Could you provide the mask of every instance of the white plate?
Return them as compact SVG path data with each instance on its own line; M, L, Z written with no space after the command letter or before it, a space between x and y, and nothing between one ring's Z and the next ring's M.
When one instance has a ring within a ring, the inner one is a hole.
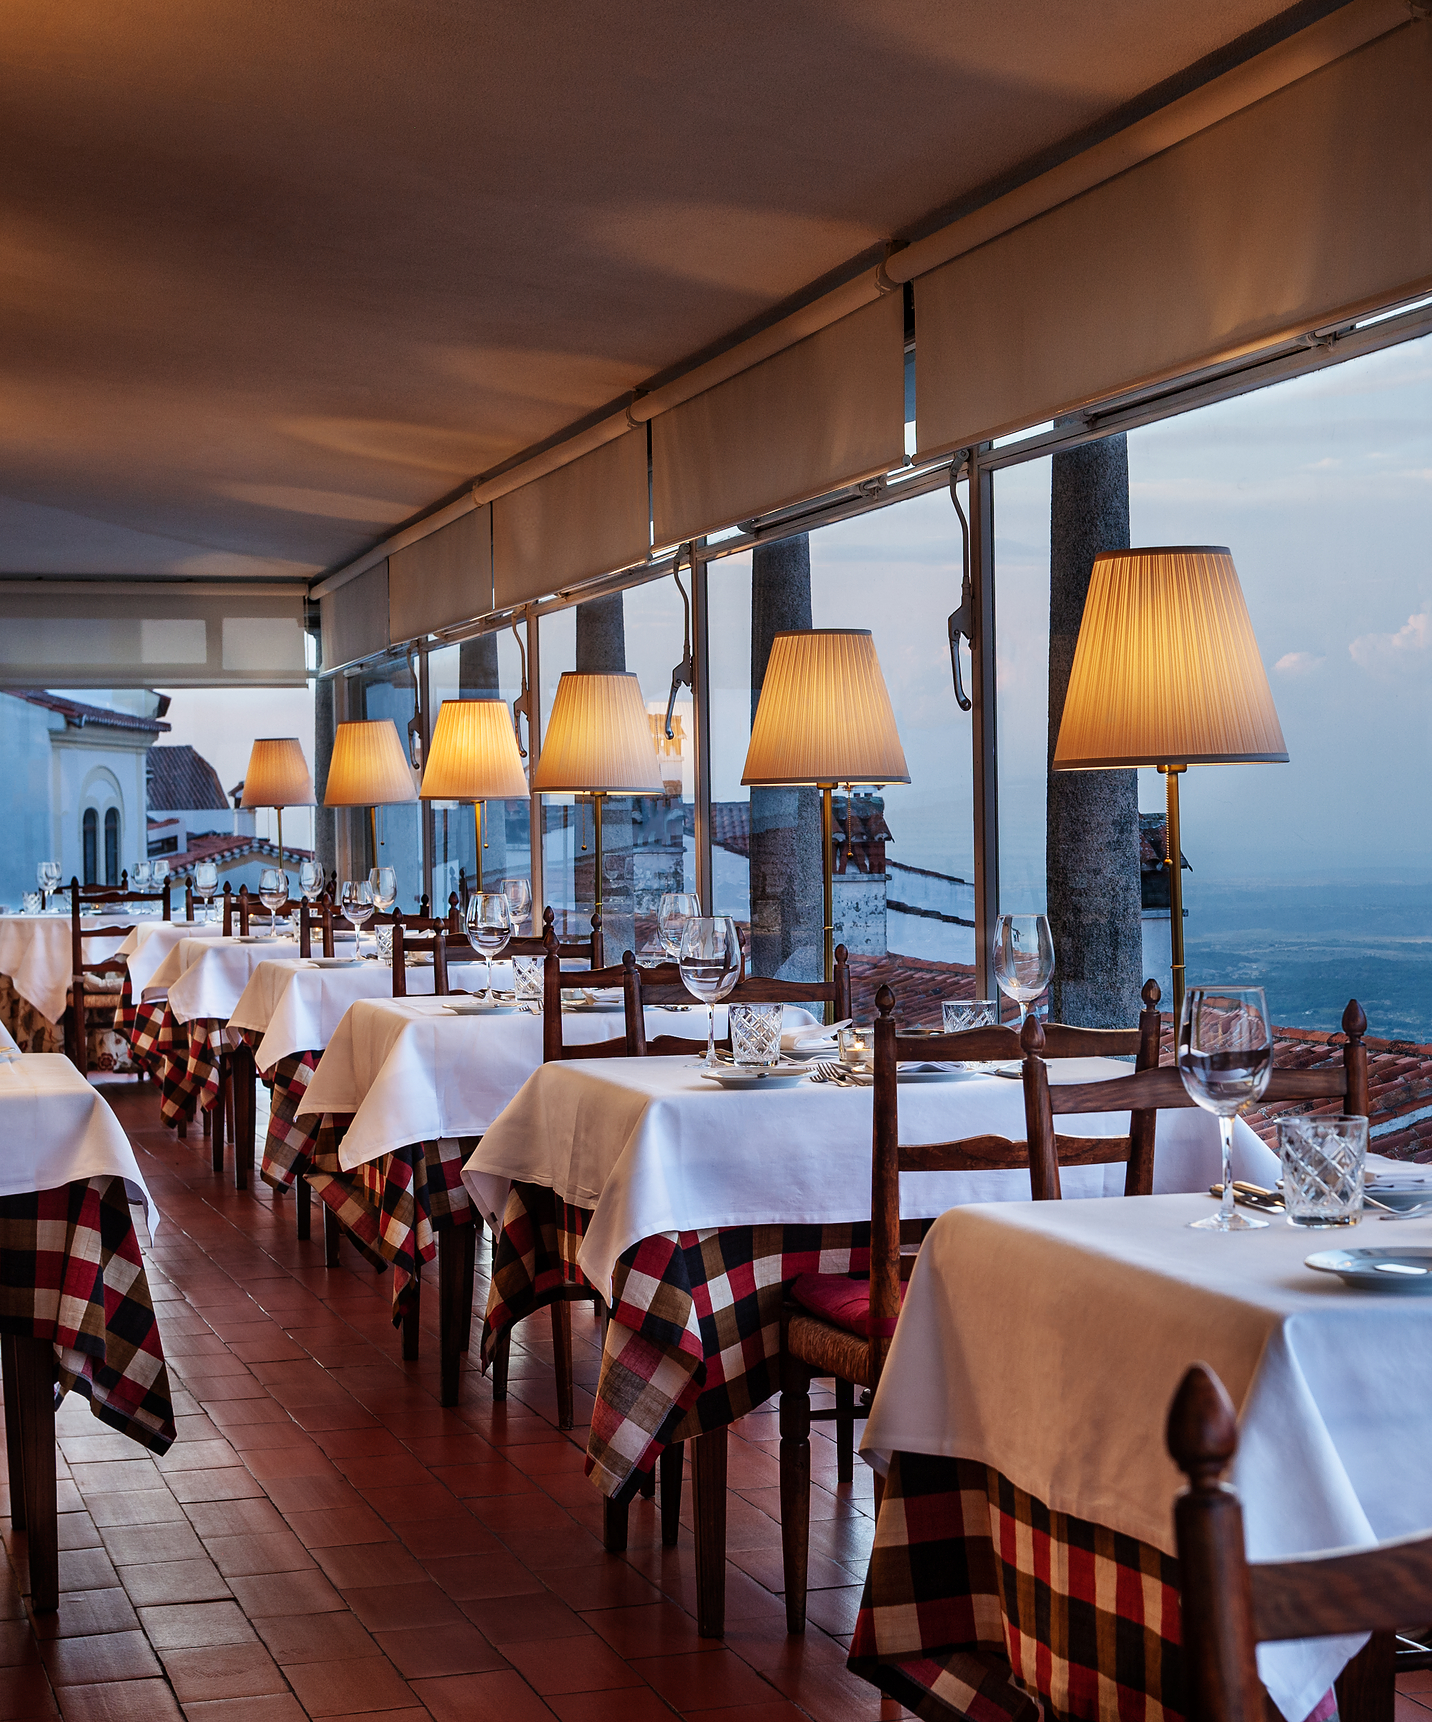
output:
M897 1065L897 1083L925 1083L963 1080L980 1073L960 1070L948 1069L938 1065Z
M235 935L235 942L244 945L274 943L283 942L277 939L272 939L267 935L251 935Z
M490 1003L483 999L450 999L445 1001L443 1007L449 1014L464 1015L500 1015L515 1014L519 1007L514 1003L495 1001Z
M619 1013L625 1011L624 1001L607 1001L564 1003L562 1007L564 1012L581 1013Z
M319 956L306 959L309 964L320 969L343 969L358 966L360 959L354 956L342 957L338 956L330 957Z
M1337 1249L1317 1252L1305 1258L1305 1265L1318 1271L1335 1273L1350 1287L1394 1294L1432 1294L1432 1250L1424 1249L1367 1248L1363 1249Z
M727 1067L715 1070L701 1069L698 1074L703 1078L728 1089L741 1090L788 1087L808 1080L808 1073L804 1070L792 1070L778 1069L768 1071L742 1070Z

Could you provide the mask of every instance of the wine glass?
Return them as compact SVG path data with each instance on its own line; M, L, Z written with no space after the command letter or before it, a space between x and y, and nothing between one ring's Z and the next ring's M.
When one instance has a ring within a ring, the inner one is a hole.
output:
M662 946L670 959L675 960L679 957L686 922L701 915L700 899L692 893L669 892L662 895L658 910L658 931Z
M272 866L261 871L259 890L260 899L270 912L269 938L273 938L276 933L276 915L288 900L288 882L286 871Z
M709 1070L717 1067L714 1042L714 1006L732 991L740 976L742 959L739 937L734 919L728 916L704 917L697 915L686 918L680 938L678 956L681 978L688 991L697 999L709 1005L708 1045L705 1064Z
M530 881L525 878L509 878L499 881L498 891L507 898L511 913L512 932L518 933L522 922L530 913L532 902Z
M387 866L376 866L370 870L368 880L371 890L371 897L375 908L384 913L390 912L396 902L398 891L395 868Z
M204 905L204 919L208 921L213 919L212 900L218 886L218 864L210 859L197 863L195 870L195 884Z
M1030 1006L1046 989L1055 967L1054 947L1047 917L1033 914L1004 914L998 920L993 945L995 976L1001 991L1020 1006L1020 1029L1028 1017Z
M1219 1118L1222 1164L1222 1200L1218 1213L1190 1223L1194 1228L1225 1232L1257 1229L1268 1225L1268 1220L1235 1210L1232 1170L1233 1117L1262 1098L1272 1073L1273 1043L1263 988L1255 986L1190 987L1185 995L1178 1033L1177 1065L1188 1096Z
M150 864L152 887L157 891L162 891L169 875L169 862L163 858L153 860Z
M42 861L37 868L37 882L41 891L41 902L42 912L48 911L48 896L60 886L61 870L59 863L54 861Z
M487 970L486 1002L493 1003L491 960L505 948L512 934L513 913L506 895L500 892L476 892L470 900L467 915L467 926L470 939L476 948L485 955Z
M342 882L340 894L340 905L342 914L356 932L373 914L372 887L368 880Z
M298 876L300 890L305 899L311 904L316 903L322 893L324 882L324 871L315 860L306 860L300 864Z

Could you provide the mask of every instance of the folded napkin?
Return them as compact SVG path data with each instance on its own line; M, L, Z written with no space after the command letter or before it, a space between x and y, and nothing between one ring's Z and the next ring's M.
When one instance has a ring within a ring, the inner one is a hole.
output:
M781 1030L781 1049L787 1052L824 1050L836 1050L837 1042L835 1035L823 1026L807 1024Z

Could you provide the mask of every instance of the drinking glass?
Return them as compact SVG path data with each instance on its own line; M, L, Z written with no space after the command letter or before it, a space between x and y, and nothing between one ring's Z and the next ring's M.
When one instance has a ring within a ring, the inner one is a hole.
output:
M61 875L60 863L54 861L42 861L37 868L37 879L41 892L41 912L48 911L48 896L60 887Z
M498 882L497 891L507 898L511 914L511 927L514 934L518 934L522 922L529 915L532 905L531 882L525 878L507 878Z
M265 868L261 872L259 890L260 900L269 910L269 938L276 937L276 914L288 900L288 881L286 872L278 868Z
M945 1033L959 1032L982 1027L997 1026L999 1019L999 1001L995 999L942 1000L942 1026ZM994 1067L983 1061L955 1060L955 1068L970 1071L981 1071Z
M706 917L694 915L685 920L677 953L682 981L690 993L699 1001L708 1004L708 1045L705 1064L709 1070L717 1067L714 1042L714 1006L734 989L740 976L742 960L739 937L734 919L728 916Z
M544 964L541 958L518 955L512 959L514 983L514 994L518 1004L540 1009L543 1001Z
M299 887L305 899L311 904L316 903L322 893L324 882L324 871L315 860L301 862L298 875Z
M151 862L147 859L135 861L130 874L130 884L138 890L148 890L151 879Z
M505 948L512 934L512 909L505 894L498 892L478 892L473 894L468 907L467 922L469 936L474 946L485 956L487 971L486 1001L493 1003L491 960Z
M1227 1232L1263 1228L1269 1221L1235 1209L1232 1169L1233 1117L1262 1098L1272 1071L1273 1045L1264 992L1260 986L1189 987L1185 995L1178 1033L1177 1065L1189 1098L1219 1118L1222 1165L1222 1201L1218 1213L1191 1223L1195 1228Z
M151 862L151 879L152 887L157 891L162 891L169 875L169 862L164 859L157 859Z
M212 901L218 886L218 864L211 860L198 862L195 869L195 885L203 903L205 922L213 919Z
M662 942L658 939L645 941L635 953L635 960L638 967L649 970L657 967L667 960L667 952Z
M1359 1116L1300 1115L1277 1120L1283 1176L1282 1189L1289 1224L1315 1228L1358 1224L1361 1219L1369 1120Z
M993 944L993 952L996 980L1002 992L1020 1005L1020 1029L1029 1015L1029 1005L1044 992L1055 969L1055 954L1047 916L1034 914L1016 915L1008 914L999 916Z
M736 1066L770 1069L777 1064L780 1057L783 1007L780 1003L737 1003L730 1006L728 1013L733 1059Z
M40 890L23 892L21 913L28 915L42 913L43 896Z
M675 960L679 958L684 928L688 921L701 916L700 899L692 893L669 892L661 896L657 919L660 940L668 958Z
M390 912L396 902L398 893L395 868L386 866L376 866L370 870L368 881L371 891L371 900L375 908L384 913Z
M341 913L354 929L355 933L373 914L372 888L369 880L346 880L341 884L340 899Z

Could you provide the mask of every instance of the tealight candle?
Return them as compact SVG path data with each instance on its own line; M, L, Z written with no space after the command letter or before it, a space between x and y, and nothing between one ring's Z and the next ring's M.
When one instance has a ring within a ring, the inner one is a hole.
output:
M873 1024L853 1024L838 1031L839 1054L841 1063L851 1070L867 1070L873 1067Z

